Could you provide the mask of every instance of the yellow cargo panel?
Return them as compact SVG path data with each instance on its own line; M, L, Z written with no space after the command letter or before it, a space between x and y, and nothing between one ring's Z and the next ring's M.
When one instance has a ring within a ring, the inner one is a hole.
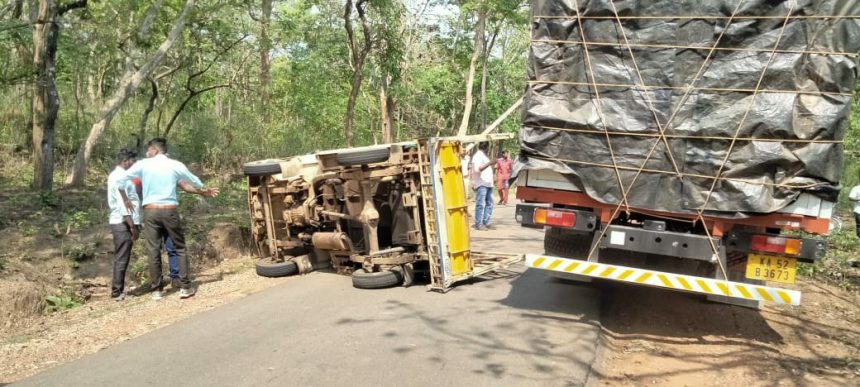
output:
M466 196L459 155L460 151L460 144L456 142L445 141L439 147L439 165L441 169L441 179L445 201L445 211L447 231L447 245L450 256L452 275L456 276L462 274L472 272L473 265L470 257L469 234L469 222L467 209Z

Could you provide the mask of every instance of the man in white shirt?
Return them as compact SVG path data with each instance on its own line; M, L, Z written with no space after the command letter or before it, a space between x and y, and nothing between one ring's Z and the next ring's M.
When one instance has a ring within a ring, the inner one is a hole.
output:
M854 209L853 209L855 220L856 230L856 234L860 239L860 185L855 185L851 190L849 194L849 198L854 204Z
M492 162L486 154L489 147L488 143L483 142L478 145L478 150L471 159L473 184L476 191L475 220L474 228L477 230L486 230L490 228L489 223L493 210L493 200L492 196L493 186L493 171L491 166Z
M119 184L127 169L135 163L136 153L123 148L118 154L116 167L109 175L107 182L107 200L110 211L109 222L114 243L114 253L113 274L111 290L111 298L116 301L121 301L125 298L124 287L125 276L129 262L134 241L139 237L140 215L137 211L129 211L125 206L120 191L123 191L128 199L136 208L139 204L139 199L134 184L130 183Z

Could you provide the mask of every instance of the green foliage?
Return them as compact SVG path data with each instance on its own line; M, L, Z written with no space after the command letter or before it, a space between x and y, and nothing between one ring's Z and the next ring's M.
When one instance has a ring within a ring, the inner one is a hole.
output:
M77 268L79 262L91 259L94 257L95 253L93 246L89 244L80 243L76 243L65 247L63 254L67 259L71 260L71 264L73 268Z
M85 302L81 297L75 294L62 294L60 295L50 296L46 297L47 305L48 303L47 310L50 312L54 312L76 308L83 305Z
M849 222L845 222L845 228L828 236L828 248L826 256L812 264L798 263L798 274L804 276L826 280L835 284L847 290L854 290L860 287L860 282L856 276L850 274L854 269L851 261L857 261L860 250L860 241L856 236L853 224L849 227Z
M143 284L148 282L148 261L145 257L145 254L134 254L140 257L131 264L129 269L130 277L136 280L138 283ZM136 244L135 247L136 247L141 244Z
M50 192L40 192L39 197L42 207L57 207L59 203L59 199L55 193L52 191Z
M64 214L63 221L63 229L79 230L103 222L106 218L97 208L90 208L84 210L70 211Z
M9 259L6 253L0 253L0 271L4 271L7 266L9 262Z

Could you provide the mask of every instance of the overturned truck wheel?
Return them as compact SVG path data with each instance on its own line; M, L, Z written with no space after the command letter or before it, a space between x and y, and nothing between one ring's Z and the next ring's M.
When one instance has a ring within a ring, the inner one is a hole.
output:
M353 286L356 288L365 289L377 289L391 287L399 285L403 280L402 274L398 272L389 270L378 272L373 272L369 273L361 269L358 269L352 273Z
M379 146L368 149L348 150L339 152L336 156L336 160L340 165L344 166L363 165L381 162L388 160L390 156L390 146Z
M298 273L298 267L295 261L276 262L266 261L268 260L264 260L256 262L256 273L263 277L269 277L271 278L289 276Z
M243 166L243 173L247 176L268 176L281 173L281 167L279 161L270 159L268 160L262 160L246 163Z

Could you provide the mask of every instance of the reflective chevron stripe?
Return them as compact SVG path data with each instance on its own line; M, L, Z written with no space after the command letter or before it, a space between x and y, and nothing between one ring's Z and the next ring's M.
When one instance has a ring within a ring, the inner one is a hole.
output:
M525 258L528 267L593 277L676 290L744 299L770 302L778 304L799 305L801 300L801 293L797 291L708 278L685 275L613 265L549 256L527 254Z

